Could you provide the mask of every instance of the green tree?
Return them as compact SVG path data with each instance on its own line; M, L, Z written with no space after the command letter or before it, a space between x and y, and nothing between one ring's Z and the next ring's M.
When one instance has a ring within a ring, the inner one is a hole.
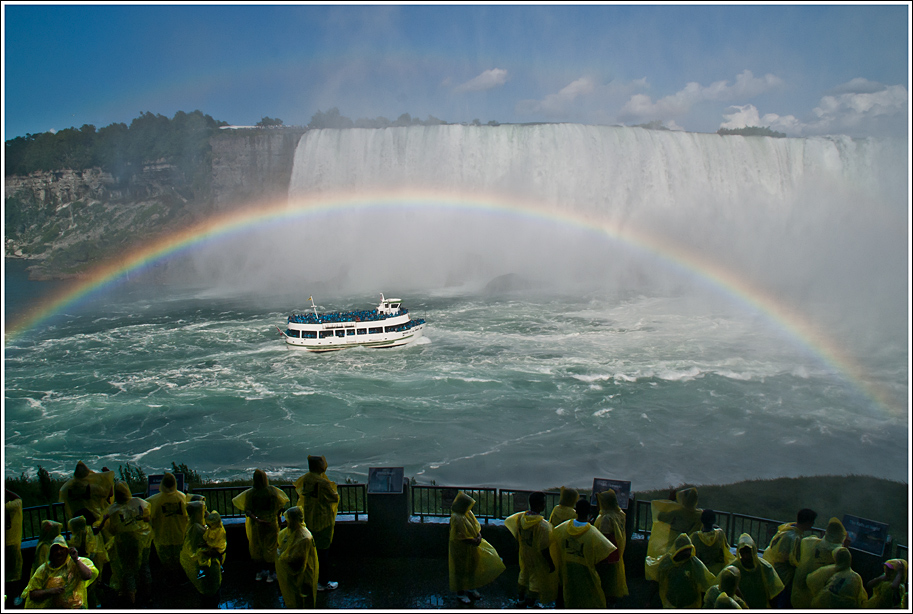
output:
M258 127L277 127L283 125L283 120L276 118L275 119L265 116L255 125Z

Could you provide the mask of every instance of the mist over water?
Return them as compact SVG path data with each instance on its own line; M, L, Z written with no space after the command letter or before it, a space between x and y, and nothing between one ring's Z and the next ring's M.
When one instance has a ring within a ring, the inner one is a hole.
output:
M908 163L905 142L838 137L801 139L748 138L576 125L480 127L453 126L310 131L298 145L288 205L347 192L419 191L442 196L369 207L317 210L203 245L148 277L141 277L18 338L6 351L7 471L32 470L36 464L67 472L78 459L111 466L128 461L163 469L178 461L221 478L247 474L254 466L297 478L309 453L326 454L335 476L364 477L369 466L406 466L407 476L457 485L476 483L530 488L588 484L594 476L634 480L636 489L776 476L858 473L906 480L908 440ZM380 292L401 297L413 313L429 320L423 344L390 351L357 350L319 356L285 349L274 328L314 297L321 309L370 308ZM764 299L787 307L842 349L881 393L880 401L770 315L693 266L712 262ZM455 202L512 204L515 209L453 206ZM527 202L536 214L516 213Z

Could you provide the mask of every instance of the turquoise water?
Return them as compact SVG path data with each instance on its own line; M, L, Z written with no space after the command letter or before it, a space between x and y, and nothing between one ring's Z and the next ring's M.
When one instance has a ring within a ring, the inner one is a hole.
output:
M334 478L364 481L370 466L402 466L421 483L535 488L590 484L595 477L631 480L636 489L691 483L727 483L746 478L855 473L906 481L909 419L901 412L890 412L763 316L715 296L696 293L604 291L492 295L458 290L400 294L413 315L427 319L425 338L415 345L389 350L357 349L319 355L286 348L276 330L290 312L308 307L307 298L220 294L203 288L146 285L134 282L75 306L6 342L4 377L5 475L34 472L37 464L63 475L82 459L95 469L133 463L152 474L179 462L213 478L247 477L255 467L292 479L305 471L307 454L326 455ZM908 393L906 339L898 339L895 346L881 344L861 357L874 375L903 399ZM36 282L25 281L20 263L7 264L7 317L35 299ZM314 297L321 311L374 308L378 296Z

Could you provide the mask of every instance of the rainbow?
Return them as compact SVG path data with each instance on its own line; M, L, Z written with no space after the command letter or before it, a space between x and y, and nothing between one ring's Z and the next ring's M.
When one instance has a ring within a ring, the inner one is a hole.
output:
M251 230L302 218L309 215L400 207L514 215L572 226L593 232L639 252L655 256L680 273L699 280L750 308L764 314L781 329L816 356L830 369L842 374L879 405L896 415L906 415L908 408L897 404L840 345L826 335L799 311L763 292L730 269L685 247L627 226L621 226L585 213L551 210L532 202L501 195L481 194L451 194L411 189L397 191L343 192L264 203L255 203L212 218L144 245L117 260L98 266L71 286L7 328L4 336L8 343L68 307L90 299L95 294L160 261Z

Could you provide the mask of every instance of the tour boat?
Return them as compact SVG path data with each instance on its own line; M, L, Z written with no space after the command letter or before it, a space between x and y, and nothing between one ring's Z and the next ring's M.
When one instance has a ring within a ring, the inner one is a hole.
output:
M422 337L425 320L420 318L412 319L407 309L401 307L402 299L386 299L382 293L380 304L374 310L322 313L318 312L311 296L312 312L289 315L286 331L276 327L289 346L317 352L331 351L360 346L375 348L389 348L405 345Z

